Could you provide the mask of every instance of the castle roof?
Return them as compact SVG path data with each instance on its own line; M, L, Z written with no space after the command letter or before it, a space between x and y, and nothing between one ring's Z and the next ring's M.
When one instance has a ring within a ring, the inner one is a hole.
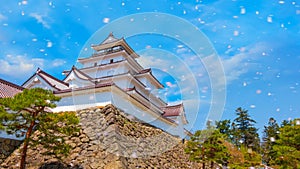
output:
M183 121L186 125L188 122L186 118L183 104L182 102L181 104L169 106L164 107L160 108L162 109L164 113L163 115L164 117L168 117L181 116L183 119Z
M179 105L175 105L164 107L162 109L164 112L163 116L167 117L174 116L179 116L180 114L183 110L183 104L177 104Z
M148 75L153 81L158 88L164 88L164 85L162 84L161 83L154 75L153 77L152 70L151 68L147 68L149 69L144 69L140 71L140 72L135 75L136 78L137 76L137 78L141 76Z
M0 79L0 98L12 97L18 93L23 92L21 91L25 88L22 87L7 81L2 79Z
M121 40L116 38L115 37L112 32L111 32L106 39L102 42L99 44L106 44L116 42L119 40Z
M82 87L74 88L76 89L70 88L58 91L53 91L54 94L71 93L70 92L78 91L82 91L90 89L94 89L99 88L107 87L115 85L112 81L105 83L100 83L93 85Z
M87 80L90 81L94 78L91 78L91 77L80 70L78 69L73 65L71 70L69 71L65 71L62 73L67 73L66 77L65 77L64 81L70 76L73 71L75 75L79 78L83 80Z
M134 58L138 58L139 56L134 51L128 44L123 37L119 39L114 36L113 33L110 33L106 39L99 44L97 45L92 45L92 47L94 50L100 52L98 51L109 50L105 52L102 54L107 54L107 52L109 53L113 47L122 46L122 50L123 49ZM87 58L85 58L80 58L77 60L83 60ZM116 49L119 50L121 49ZM97 54L96 56L98 56Z
M31 81L35 81L39 80L35 78L39 77L44 81L50 86L57 90L62 90L68 88L69 84L62 81L49 74L45 72L39 68L38 68L36 72L26 81L22 84L23 87L27 87L27 83Z

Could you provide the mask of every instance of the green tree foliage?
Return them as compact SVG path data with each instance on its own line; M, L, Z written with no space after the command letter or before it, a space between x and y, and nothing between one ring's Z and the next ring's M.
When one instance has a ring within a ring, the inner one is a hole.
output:
M300 168L300 119L296 119L294 120L289 122L282 126L279 131L280 131L279 137L276 141L274 147L274 151L276 152L275 159L271 162L276 166L280 168L287 168L296 169Z
M45 148L49 149L49 153L55 154L59 157L61 155L66 155L70 149L69 145L64 143L64 138L79 130L76 126L79 122L79 120L74 113L60 113L56 114L45 111L46 108L52 108L57 107L55 103L61 99L55 96L51 91L39 88L35 88L30 90L26 89L23 92L16 95L12 98L4 98L0 99L0 128L5 129L8 134L14 134L18 137L25 136L22 151L20 164L20 168L23 169L25 168L26 155L29 142L33 145L42 144ZM36 139L31 138L32 133L36 129L40 133Z
M221 133L225 135L227 139L230 139L231 131L231 121L229 120L224 120L220 121L217 121L216 123L216 127L219 131Z
M283 120L281 124L281 127L290 126L292 125L291 121L289 120Z
M200 130L195 133L188 142L185 151L189 155L191 160L194 161L202 163L204 169L209 162L211 169L214 164L214 163L219 164L227 164L230 157L229 153L226 146L224 144L225 141L223 136L219 131L212 128L208 128L208 129L200 131Z
M226 140L225 144L232 158L228 160L230 168L247 168L251 166L259 166L262 161L266 164L275 168L294 169L300 169L300 119L290 120L284 120L279 127L278 124L274 118L270 118L267 126L264 126L263 137L263 142L260 146L257 130L254 126L256 122L249 116L248 111L241 108L237 108L236 113L237 117L231 122L227 120L216 122L216 126L220 133L226 135Z
M248 168L252 166L259 167L261 163L262 157L261 159L261 154L259 152L255 151L252 150L252 148L242 147L241 146L240 151L241 151L243 155L245 160L243 164L241 164L241 166L246 167Z
M256 150L260 149L259 148L259 142L260 142L258 133L257 132L257 128L253 127L256 122L252 119L248 113L248 111L243 109L239 107L239 108L236 109L236 113L237 117L232 122L229 120L225 120L216 122L216 128L223 134L227 136L227 140L239 147L244 146L248 148L250 147Z
M270 118L267 126L264 126L263 137L262 152L263 158L263 162L267 164L267 165L271 165L272 161L274 161L275 155L276 155L276 151L274 149L275 141L279 139L279 126L275 119L274 118Z
M254 127L254 125L256 122L256 121L252 119L248 113L248 110L245 110L240 107L236 109L236 114L237 116L234 120L232 124L232 139L234 140L234 144L238 146L239 147L242 145L246 147L247 148L252 148L257 151L258 149L259 151L260 143L259 136L257 132L258 129Z
M60 159L63 157L68 155L70 150L71 150L71 146L70 145L65 143L65 138L74 134L78 132L80 128L76 127L79 122L79 120L75 112L62 112L60 113L48 113L40 115L38 119L39 123L40 124L36 126L37 133L36 137L30 139L31 142L33 146L40 145L47 149L47 153L46 151L45 154L50 155L54 155L58 158Z
M247 148L243 146L239 148L233 144L227 141L226 140L225 144L231 157L228 162L228 166L231 168L240 169L244 168L248 168L252 166L260 166L261 162L261 156L258 152L254 151L250 148Z
M228 162L228 166L231 168L240 169L238 168L243 168L243 166L245 162L244 154L234 145L231 143L227 141L225 141L224 144L227 148L231 158L230 158Z
M254 126L256 122L252 119L248 113L248 111L241 108L237 108L236 113L237 117L233 121L227 120L216 122L216 127L220 132L226 136L226 146L230 153L233 158L229 162L229 166L233 168L243 168L252 166L256 166L260 165L261 161L261 157L259 153L260 147L260 142L257 130Z

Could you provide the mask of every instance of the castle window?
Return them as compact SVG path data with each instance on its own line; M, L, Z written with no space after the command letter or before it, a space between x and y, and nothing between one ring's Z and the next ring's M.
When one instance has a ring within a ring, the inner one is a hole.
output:
M97 62L96 63L95 61L94 66L97 66Z
M110 63L113 63L113 59L110 59Z

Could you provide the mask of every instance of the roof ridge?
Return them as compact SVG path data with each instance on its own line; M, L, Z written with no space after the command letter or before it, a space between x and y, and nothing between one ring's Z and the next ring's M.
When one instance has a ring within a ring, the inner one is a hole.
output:
M121 37L120 39L116 38L113 34L113 32L110 32L108 36L99 44L98 45L106 44L115 42L122 39Z
M172 105L168 105L164 107L161 108L168 108L175 107L179 107L183 106L183 103L178 103L180 104Z
M47 77L51 78L56 81L61 83L67 86L69 86L69 84L51 75L39 68L38 69L36 73L37 74L41 73L46 75Z
M150 72L152 72L152 69L150 68L146 68L148 69L144 69L138 72L138 74L142 74Z
M75 71L79 72L80 74L87 78L87 80L91 81L89 82L94 82L92 80L93 78L88 75L77 68L75 67L77 66L73 65L70 71L65 71L68 72L65 76L65 79L64 77L63 82L66 78L67 80L67 78L73 70L76 75L77 76L81 79ZM85 78L84 80L86 80Z
M82 71L78 69L73 65L72 69L78 71L78 72L86 77L90 80L94 79Z
M0 82L5 84L11 87L16 88L20 90L24 90L25 88L16 84L13 83L0 78Z

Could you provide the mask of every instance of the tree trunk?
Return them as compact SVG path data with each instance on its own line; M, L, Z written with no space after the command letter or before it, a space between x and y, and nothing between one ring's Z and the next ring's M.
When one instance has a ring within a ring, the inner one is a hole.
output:
M213 169L214 163L215 162L211 161L211 167L210 165L211 169Z
M205 162L203 162L202 165L202 169L205 169L206 165L205 167Z
M24 141L22 153L21 158L20 165L20 169L25 169L26 161L27 150L30 136L31 136L32 131L35 124L35 120L33 120L30 125L30 126L27 131L26 134L25 141Z

